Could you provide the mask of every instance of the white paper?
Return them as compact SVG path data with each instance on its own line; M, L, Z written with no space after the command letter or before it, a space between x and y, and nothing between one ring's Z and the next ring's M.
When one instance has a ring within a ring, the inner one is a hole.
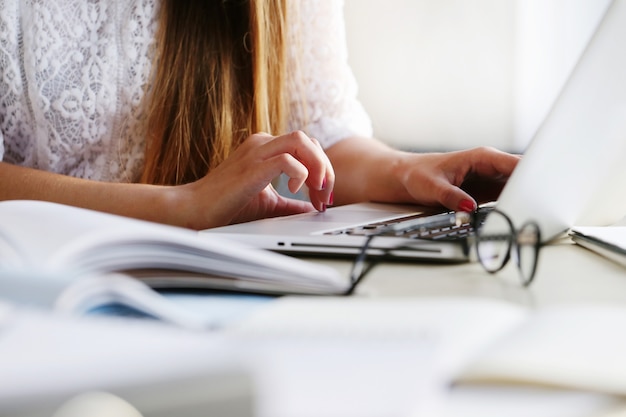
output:
M200 234L195 231L47 202L15 200L0 202L0 267L12 269L20 268L35 273L61 273L77 275L135 270L162 270L177 271L166 276L145 274L141 277L150 285L245 290L274 290L280 292L341 293L348 289L350 282L333 268L262 250L209 234Z
M250 375L232 354L233 350L218 335L201 332L189 332L151 322L111 318L74 318L24 309L10 308L0 315L0 415L17 415L28 410L46 410L44 414L25 414L51 416L55 408L76 395L96 390L110 392L132 401L142 411L151 411L154 416L176 415L197 406L196 415L201 415L202 405L208 410L220 403L228 410L230 401L235 409L238 401L251 408L254 394Z
M493 341L489 348L463 372L463 380L470 381L504 382L559 387L626 396L626 331L626 308L619 306L604 306L594 305L547 308L533 313L527 321L505 337Z
M487 300L441 299L410 299L316 298L289 297L279 300L236 325L227 333L242 346L243 357L247 357L259 388L259 417L394 417L438 416L449 378L499 335L522 321L527 314L524 310L508 304Z

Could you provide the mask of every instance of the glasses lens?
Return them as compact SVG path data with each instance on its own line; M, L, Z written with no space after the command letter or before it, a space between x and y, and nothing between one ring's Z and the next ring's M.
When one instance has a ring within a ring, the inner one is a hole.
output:
M488 272L495 272L503 268L508 261L513 238L513 229L510 221L502 212L494 211L488 214L483 225L479 227L476 236L476 247L478 260Z
M534 223L527 223L518 231L516 239L517 251L517 261L523 284L526 285L530 284L534 276L537 263L538 252L540 243L540 235L538 226Z

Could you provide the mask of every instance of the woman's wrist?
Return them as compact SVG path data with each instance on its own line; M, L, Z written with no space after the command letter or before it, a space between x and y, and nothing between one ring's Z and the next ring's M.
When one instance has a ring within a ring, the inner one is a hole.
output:
M218 207L221 203L220 199L209 196L206 190L198 190L199 186L196 182L182 185L172 186L155 186L160 188L157 193L157 200L156 207L160 207L160 213L156 214L159 217L158 222L191 229L198 230L206 229L218 225L225 224L226 220L217 218L217 215L220 211Z
M388 164L387 185L385 191L386 193L384 202L412 202L413 200L409 192L411 179L411 172L413 172L415 166L419 165L420 155L396 150L392 150L388 157Z
M327 151L336 173L335 199L339 204L343 204L364 201L395 202L406 202L411 201L407 188L408 175L410 165L415 163L415 155L409 153L396 150L375 139L367 138L347 138L335 145Z

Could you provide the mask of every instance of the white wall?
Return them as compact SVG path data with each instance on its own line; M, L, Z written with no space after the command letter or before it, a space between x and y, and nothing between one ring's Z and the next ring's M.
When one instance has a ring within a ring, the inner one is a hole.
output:
M437 150L457 149L489 144L504 149L518 151L524 148L546 113L606 6L609 0L345 0L346 22L350 62L360 85L360 98L372 117L376 136L398 147L414 149Z

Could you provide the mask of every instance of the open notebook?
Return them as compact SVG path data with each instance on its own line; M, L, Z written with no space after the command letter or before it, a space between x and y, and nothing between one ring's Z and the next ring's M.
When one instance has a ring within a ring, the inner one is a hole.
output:
M626 155L626 83L622 80L626 70L626 56L623 52L623 39L626 39L626 0L614 0L609 5L602 19L548 115L503 191L497 203L497 208L507 214L517 226L531 219L539 224L544 242L560 235L575 224L598 225L610 224L626 214L626 194L614 192L626 183L626 165L621 161ZM288 253L311 254L356 254L364 241L363 233L341 232L352 227L368 228L371 223L384 222L401 217L429 214L415 207L368 204L359 204L328 209L326 213L312 213L258 221L203 231L212 234L219 234L264 248ZM468 260L469 255L467 235L459 235L457 239L426 239L420 236L406 237L379 237L372 244L372 254L391 248L402 248L386 253L395 257L456 261Z

